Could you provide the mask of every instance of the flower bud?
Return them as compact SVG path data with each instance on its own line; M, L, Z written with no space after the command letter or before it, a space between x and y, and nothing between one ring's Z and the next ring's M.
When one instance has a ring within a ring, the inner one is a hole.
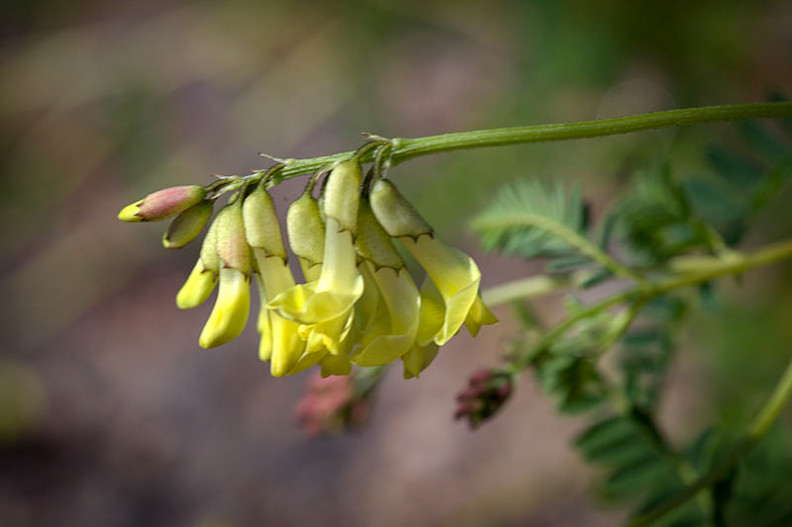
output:
M163 220L179 214L200 202L206 195L206 189L198 185L186 185L166 188L148 195L141 200L129 205L120 211L118 218L123 221L134 222Z
M311 270L322 264L325 240L325 226L320 213L318 202L307 192L290 205L287 215L287 230L290 246L293 252L299 259L307 280L310 280L309 275L313 274Z
M349 231L354 237L356 229L362 172L360 165L356 159L350 159L335 166L329 175L323 196L323 210L326 218L336 219L342 230Z
M194 239L201 233L212 214L213 208L212 203L208 200L202 200L202 201L186 210L176 217L163 237L163 246L168 249L177 249L183 247Z
M278 219L271 196L261 185L244 200L242 207L244 223L244 231L247 242L251 247L262 250L268 256L277 256L285 260L287 256Z
M379 179L373 185L370 195L371 207L377 219L390 236L395 237L409 236L415 240L423 234L433 235L432 228L389 180Z
M467 419L471 428L476 428L484 421L489 419L496 414L512 394L512 378L510 374L504 371L480 370L470 376L468 386L457 395L458 406L455 412L455 419Z

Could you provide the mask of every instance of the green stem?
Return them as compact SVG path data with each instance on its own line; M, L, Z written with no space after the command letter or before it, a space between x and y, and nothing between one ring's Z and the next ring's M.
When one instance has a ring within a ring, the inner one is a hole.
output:
M637 518L628 523L626 527L641 527L650 525L686 503L700 492L726 477L736 464L740 460L756 446L787 404L792 396L792 361L790 361L784 373L775 388L773 392L749 427L746 437L732 451L726 458L708 473L700 478L694 483L678 494L644 515Z
M470 131L415 138L397 138L390 140L393 147L390 157L392 166L416 157L457 150L600 137L668 127L759 118L773 118L792 117L792 102L775 102L769 103L726 105L673 110L616 118L568 123ZM283 180L302 175L353 156L356 152L345 152L336 154L304 159L282 159L286 166L278 175ZM374 155L370 152L363 157L361 161L371 161Z
M600 313L612 307L628 301L645 302L677 289L710 281L719 277L744 273L750 270L784 260L792 257L792 238L766 246L751 254L724 260L712 258L712 262L700 263L695 271L653 283L649 282L642 283L630 289L607 298L570 316L555 326L543 336L535 346L531 347L525 355L514 360L511 367L516 370L526 368L545 353L554 340L580 321ZM515 282L498 286L504 289Z
M574 285L574 280L571 276L565 275L561 275L556 277L544 275L532 277L516 280L497 286L492 287L482 291L482 299L484 303L490 307L507 303L512 301L543 296L554 293Z
M792 102L769 102L754 104L734 104L723 106L708 106L650 113L590 121L480 130L422 137L392 139L393 150L390 154L391 164L395 165L412 158L465 149L580 139L630 133L684 125L765 118L792 117ZM286 166L278 175L283 179L290 179L352 157L356 152L342 152L342 153L305 159L283 159ZM370 151L362 160L371 161L373 157Z

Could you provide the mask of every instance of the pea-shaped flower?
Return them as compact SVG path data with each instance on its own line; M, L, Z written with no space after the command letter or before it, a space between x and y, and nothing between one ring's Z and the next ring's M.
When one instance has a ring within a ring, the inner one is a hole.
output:
M447 246L435 238L431 228L426 222L389 180L378 179L374 184L370 196L372 209L377 218L387 232L399 240L424 268L441 295L444 305L444 314L442 323L432 339L438 345L442 345L455 335L468 317L477 301L481 274L478 267L470 257L457 249ZM494 322L494 318L485 317L477 308L474 321L479 324Z
M381 366L401 357L414 345L419 325L420 295L401 258L391 242L391 238L383 229L374 216L367 200L362 199L359 208L358 235L356 242L357 253L364 259L362 267L364 276L368 275L370 280L365 280L367 292L373 288L378 295L378 302L373 308L367 328L361 335L361 349L353 354L352 361L361 366Z
M249 314L251 269L250 252L245 237L242 215L241 199L239 199L221 210L216 217L216 251L219 258L219 291L214 307L204 327L199 339L200 347L209 348L216 347L231 341L239 335L245 326Z
M299 323L283 317L278 313L267 308L267 300L273 298L295 286L295 281L287 262L287 255L272 198L263 186L259 186L243 201L243 211L245 234L253 253L263 310L259 314L258 329L261 334L259 355L262 360L271 360L271 372L273 376L280 377L290 373L304 355L305 345L298 333ZM320 359L322 355L315 355L302 362L306 368L314 364Z
M354 315L353 306L363 293L363 280L356 266L356 255L353 242L357 229L357 217L360 194L361 170L359 163L353 159L338 164L330 173L323 197L323 209L325 220L325 239L321 272L318 281L298 285L272 299L268 305L283 315L302 324L302 336L308 341L308 352L326 349L333 354L341 353L341 344L349 332Z

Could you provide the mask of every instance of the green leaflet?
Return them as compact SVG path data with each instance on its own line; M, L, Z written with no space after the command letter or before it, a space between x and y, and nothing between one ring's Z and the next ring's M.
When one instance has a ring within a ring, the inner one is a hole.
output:
M563 185L546 179L535 178L520 181L501 189L490 205L471 221L472 228L479 233L483 246L488 250L527 258L572 256L577 254L575 239L585 235L586 226L584 205L579 186L566 193Z

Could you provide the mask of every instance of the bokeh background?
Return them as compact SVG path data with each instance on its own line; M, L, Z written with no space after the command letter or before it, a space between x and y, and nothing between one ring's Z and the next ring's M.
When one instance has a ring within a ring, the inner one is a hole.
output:
M502 323L485 329L476 340L460 334L419 380L403 381L397 367L387 374L368 426L354 435L308 439L295 425L294 408L307 377L273 379L257 357L254 330L216 351L199 350L196 339L212 304L187 312L177 310L173 299L197 256L198 246L172 252L161 249L161 224L127 225L114 219L120 207L164 186L208 182L213 173L242 174L266 164L259 151L283 157L308 157L356 148L361 130L398 138L460 130L597 118L677 107L762 100L769 89L792 89L792 5L782 0L584 1L459 0L310 2L269 1L9 0L0 14L0 271L0 524L7 526L176 526L321 525L368 526L481 525L494 526L615 525L624 513L595 501L597 474L586 468L567 443L583 423L556 415L529 377L497 419L474 433L452 419L455 397L474 368L497 364L515 326L508 308L498 308ZM696 170L705 143L731 137L729 124L587 141L448 154L402 164L391 175L443 236L473 254L482 266L484 287L539 271L540 265L483 254L464 226L500 183L541 174L581 181L596 210L622 187L635 168L668 158L678 170ZM788 266L730 286L724 304L692 323L673 374L663 419L673 438L686 439L706 422L745 423L789 352L792 300ZM751 241L792 233L792 223L782 203L759 218ZM302 181L277 188L277 204L284 210ZM537 304L549 320L560 315L556 299Z

